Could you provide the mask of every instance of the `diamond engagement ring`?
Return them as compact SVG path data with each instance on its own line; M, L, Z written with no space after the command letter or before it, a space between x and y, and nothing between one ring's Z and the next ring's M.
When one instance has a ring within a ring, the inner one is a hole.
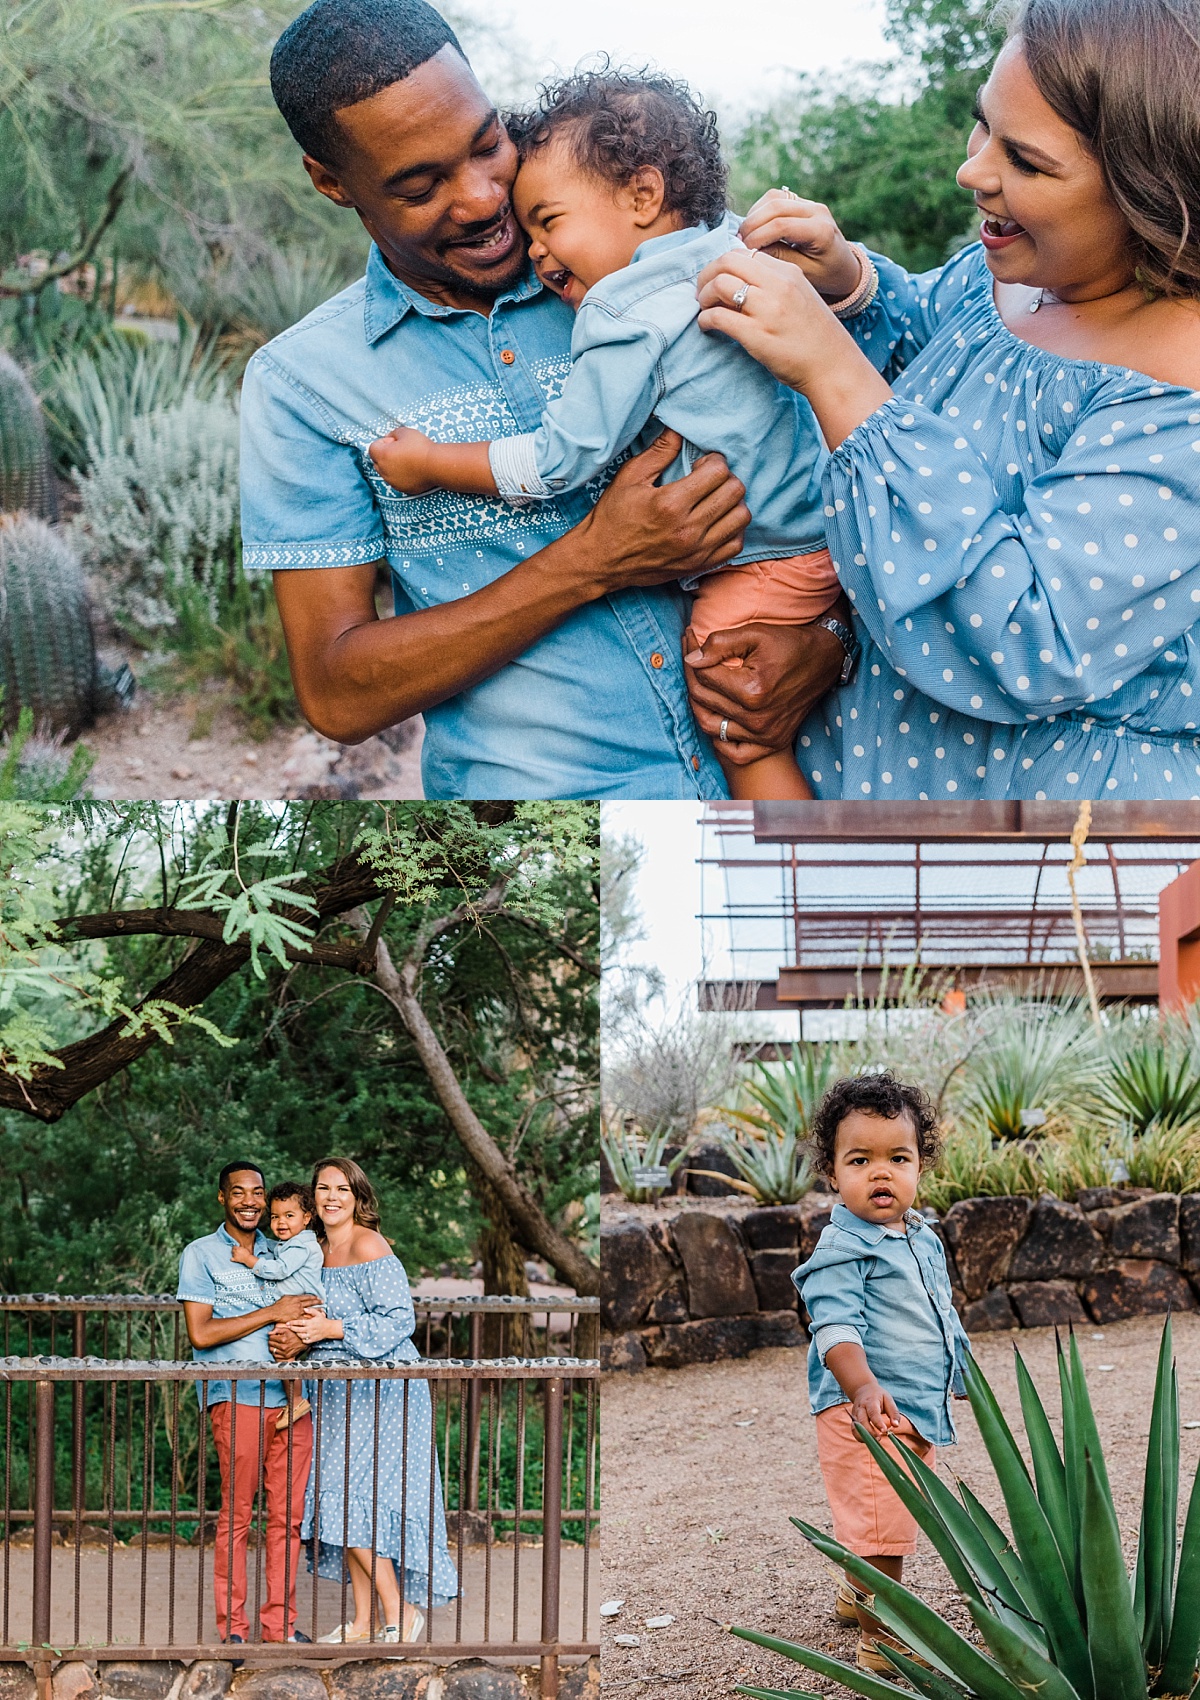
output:
M742 312L751 286L749 283L743 283L732 297L731 306L737 312Z
M729 721L727 717L722 720L718 734L718 741L727 741L728 735Z

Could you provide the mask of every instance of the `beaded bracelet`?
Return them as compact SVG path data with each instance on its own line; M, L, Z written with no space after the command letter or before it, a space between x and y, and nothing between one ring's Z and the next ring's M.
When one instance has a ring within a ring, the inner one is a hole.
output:
M829 303L830 309L839 320L846 320L860 315L872 305L879 288L879 275L873 260L861 244L853 242L852 247L858 257L860 266L860 278L854 290L841 300Z

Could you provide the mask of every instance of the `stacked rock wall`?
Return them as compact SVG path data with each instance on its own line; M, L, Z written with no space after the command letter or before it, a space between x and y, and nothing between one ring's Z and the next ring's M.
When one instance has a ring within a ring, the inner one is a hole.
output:
M932 1223L946 1250L955 1302L969 1332L1089 1321L1102 1324L1138 1314L1200 1309L1200 1194L1177 1195L1144 1189L1084 1188L1070 1204L1056 1198L980 1197L958 1202ZM672 1202L657 1213L619 1214L602 1225L602 1358L607 1368L635 1370L650 1365L667 1368L745 1354L760 1347L806 1345L806 1314L789 1277L810 1254L830 1216L834 1198L815 1192L796 1205L753 1209L706 1210Z

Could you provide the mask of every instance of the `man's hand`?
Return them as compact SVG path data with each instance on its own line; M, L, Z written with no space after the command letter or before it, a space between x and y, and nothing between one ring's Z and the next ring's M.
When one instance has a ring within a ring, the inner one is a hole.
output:
M650 447L621 467L591 513L563 543L576 539L584 560L593 563L588 599L627 588L661 585L730 561L739 553L750 515L744 501L744 487L719 455L704 455L687 477L662 487L656 483L682 449L681 436L666 430Z
M270 1308L277 1321L281 1323L291 1323L305 1316L307 1312L314 1310L323 1314L323 1307L320 1301L311 1294L282 1295Z
M851 1393L851 1420L868 1429L880 1440L884 1439L891 1429L900 1425L901 1416L891 1396L872 1378Z
M258 1260L254 1253L240 1245L234 1245L231 1254L231 1260L245 1267L253 1269Z
M430 439L420 431L406 427L399 427L368 446L368 452L376 468L388 484L407 495L419 495L438 487L428 468Z
M727 742L722 745L722 758L740 767L775 750L791 747L802 720L839 679L846 654L837 638L824 627L753 624L732 631L712 633L699 648L690 629L684 636L685 668L693 711L700 729L715 739L724 720L728 720ZM843 598L830 612L849 625L850 612Z
M272 1356L277 1361L290 1361L299 1357L305 1350L304 1342L300 1340L289 1326L279 1325L271 1330L268 1339L268 1346Z

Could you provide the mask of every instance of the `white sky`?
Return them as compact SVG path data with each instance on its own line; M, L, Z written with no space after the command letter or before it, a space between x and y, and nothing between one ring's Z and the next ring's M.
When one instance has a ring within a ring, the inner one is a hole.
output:
M652 63L684 77L723 113L732 114L762 104L785 84L788 69L817 70L891 56L882 33L884 0L755 0L751 7L734 0L606 0L603 6L563 4L563 0L500 0L485 13L502 35L519 38L542 76L571 68L582 58L604 50L617 62ZM466 9L478 17L483 11L478 0L463 0Z

